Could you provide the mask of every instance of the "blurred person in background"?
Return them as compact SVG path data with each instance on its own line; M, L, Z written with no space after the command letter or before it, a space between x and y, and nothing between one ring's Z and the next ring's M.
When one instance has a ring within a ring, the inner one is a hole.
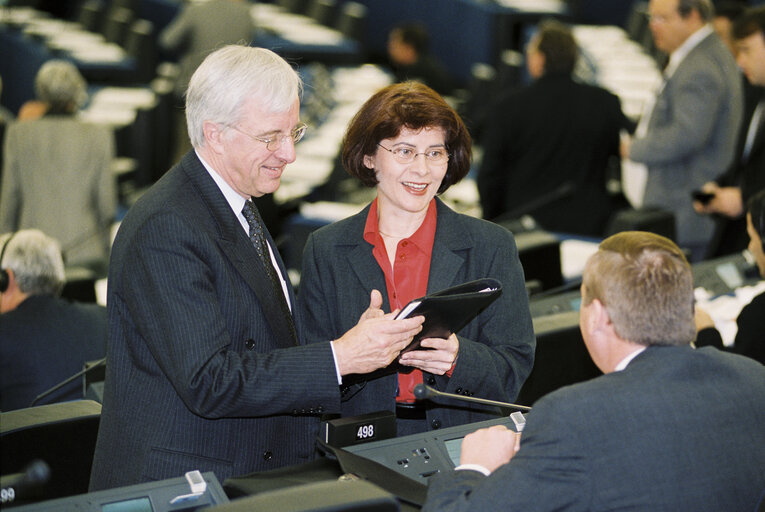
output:
M619 165L619 135L621 129L631 129L631 123L622 112L619 98L605 89L575 81L572 75L579 55L579 48L570 29L557 21L545 21L540 24L527 47L527 68L534 82L527 87L512 91L495 104L483 136L485 150L477 180L483 214L485 219L516 218L529 214L546 230L600 237L611 214L627 204L610 193L606 185L610 175L616 176Z
M643 115L633 138L623 140L621 152L631 165L625 166L623 176L625 194L634 207L659 208L674 213L678 245L691 252L693 261L705 259L713 236L714 222L708 217L694 212L692 194L730 165L734 158L737 137L743 114L743 97L741 81L733 55L716 34L711 25L715 10L710 0L651 0L649 4L650 27L656 47L670 57L664 72L664 80L653 103Z
M62 60L50 60L41 67L35 79L36 96L46 105L46 113L38 119L15 123L9 126L5 137L2 182L0 194L0 233L29 228L39 229L60 241L67 266L84 267L105 276L111 242L110 229L115 219L117 204L116 179L110 168L115 155L114 135L110 127L83 122L77 118L78 110L87 98L86 82L71 62Z
M102 359L106 354L107 331L106 308L100 305L71 302L60 297L64 284L64 267L59 242L34 228L0 235L0 341L0 410L7 411L30 406L35 397L83 369L84 362ZM76 380L40 400L40 404L83 398L81 380Z
M738 63L743 72L745 99L745 111L736 146L735 158L730 167L715 180L704 184L702 191L712 196L706 201L694 201L694 208L698 213L715 215L716 225L715 234L710 248L712 257L742 251L748 243L744 205L755 192L765 188L765 6L747 11L736 18L731 29Z

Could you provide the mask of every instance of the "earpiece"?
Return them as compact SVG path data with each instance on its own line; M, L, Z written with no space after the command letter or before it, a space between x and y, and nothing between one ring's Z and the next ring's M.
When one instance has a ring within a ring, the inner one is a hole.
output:
M6 292L9 286L10 277L6 269L2 267L2 262L5 255L6 250L16 233L14 232L9 236L0 252L0 293Z

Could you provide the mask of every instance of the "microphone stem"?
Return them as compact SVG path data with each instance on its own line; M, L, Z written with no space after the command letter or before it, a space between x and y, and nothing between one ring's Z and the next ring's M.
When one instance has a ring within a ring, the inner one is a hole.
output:
M497 401L469 396L463 396L457 395L456 397L464 400L488 405L501 407L505 408L509 407L516 408L523 411L530 411L531 407ZM430 394L447 398L455 398L452 394L439 391L429 387Z

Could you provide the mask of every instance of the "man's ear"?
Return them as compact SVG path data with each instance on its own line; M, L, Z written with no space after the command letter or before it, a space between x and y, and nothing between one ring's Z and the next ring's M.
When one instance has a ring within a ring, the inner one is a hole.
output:
M612 325L609 313L603 303L597 299L593 299L591 303L592 311L591 317L593 323L592 327L596 330L601 332L607 329L612 329Z
M208 145L215 153L223 153L223 140L225 127L217 123L210 121L204 121L203 126L203 133L206 145Z

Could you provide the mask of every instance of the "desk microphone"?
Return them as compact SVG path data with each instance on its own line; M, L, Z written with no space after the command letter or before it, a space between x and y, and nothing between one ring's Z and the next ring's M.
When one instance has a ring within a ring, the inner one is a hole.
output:
M41 460L37 459L27 465L23 473L18 473L0 477L0 503L7 505L12 503L17 500L23 501L28 493L34 489L47 483L50 478L50 469L47 463Z
M93 365L82 370L69 377L51 388L36 396L34 400L31 403L29 407L35 406L37 402L77 379L78 378L87 373L106 364L106 357L96 361Z
M442 392L424 384L417 384L413 390L414 397L418 400L431 400L437 397L443 397L488 405L516 409L523 411L530 411L531 407L524 406L515 404L474 397Z

